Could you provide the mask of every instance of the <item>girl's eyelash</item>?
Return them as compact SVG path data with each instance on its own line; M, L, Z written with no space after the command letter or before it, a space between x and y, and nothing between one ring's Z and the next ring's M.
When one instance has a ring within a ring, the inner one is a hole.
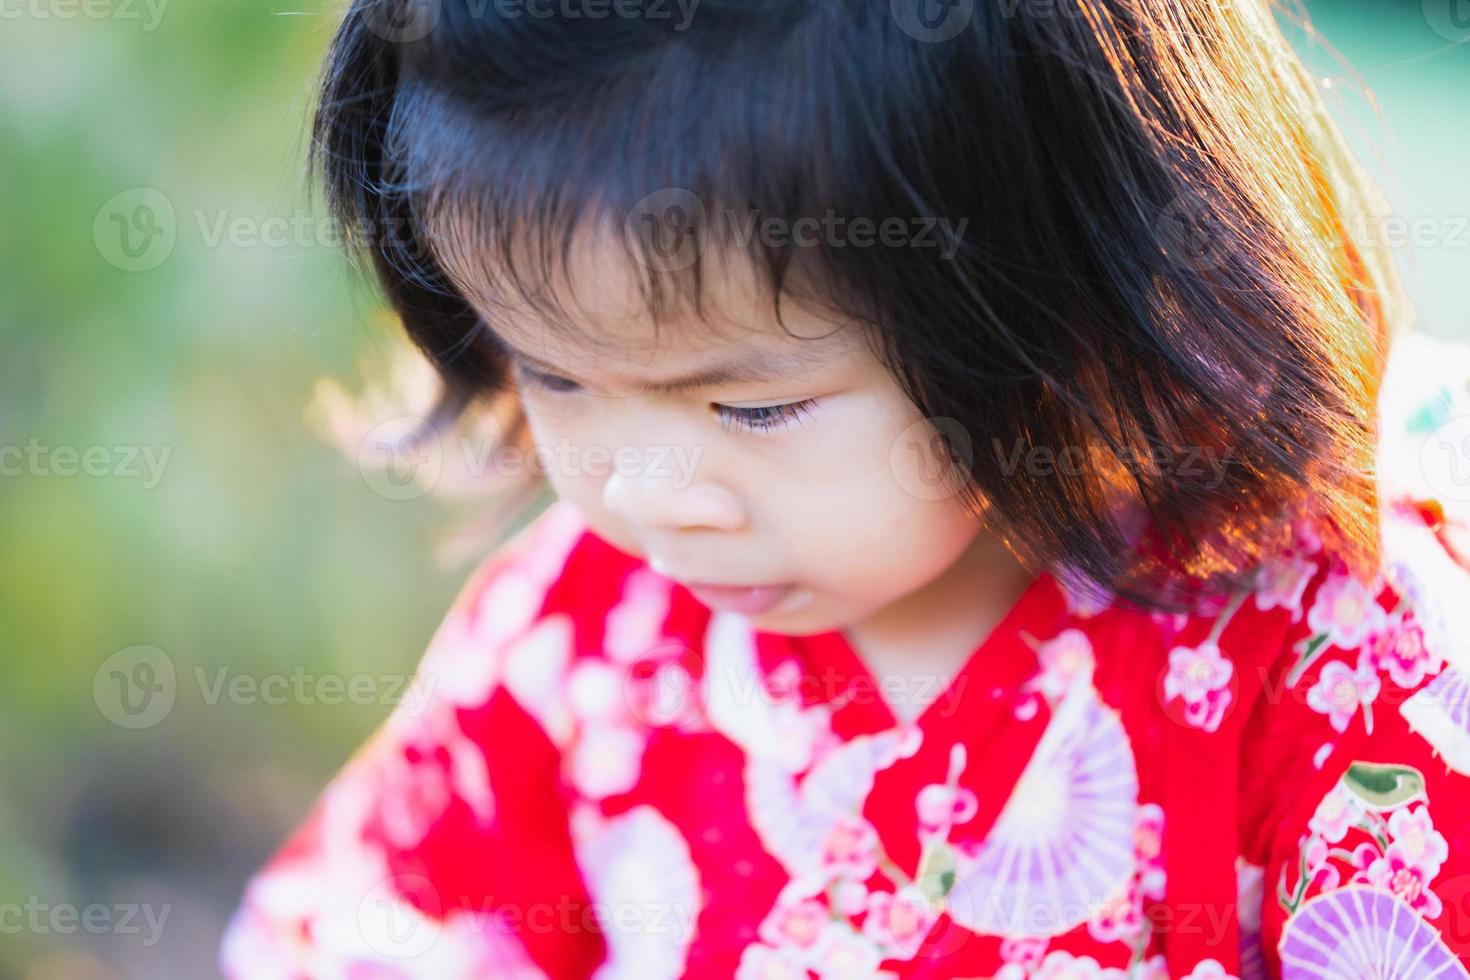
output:
M556 393L569 393L577 388L576 383L567 379L552 375L548 375L520 363L516 363L515 368L522 378L537 386Z
M747 430L764 432L799 421L803 414L808 414L816 399L805 399L801 401L778 405L748 408L719 405L714 406L720 418L725 422ZM578 387L576 383L567 379L545 374L521 364L519 371L526 380L553 393L563 394L575 391Z
M788 426L792 421L796 421L814 405L816 399L806 399L801 401L779 405L753 408L742 408L720 405L715 406L720 417L724 420L751 431L768 431L779 426Z

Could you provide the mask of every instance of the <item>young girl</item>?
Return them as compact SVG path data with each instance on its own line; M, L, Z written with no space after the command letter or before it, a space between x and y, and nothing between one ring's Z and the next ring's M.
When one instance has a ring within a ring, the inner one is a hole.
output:
M310 817L250 886L223 948L225 972L240 978L800 977L1417 978L1470 976L1470 647L1460 525L1428 494L1387 494L1374 463L1388 342L1407 319L1386 258L1369 247L1377 205L1262 0L1061 0L1039 3L705 0L699 4L354 0L331 50L316 124L315 163L411 335L445 379L444 417L511 401L526 423L502 449L540 452L558 500L478 568L418 668L427 702L405 702L329 787ZM1454 424L1448 388L1435 423Z

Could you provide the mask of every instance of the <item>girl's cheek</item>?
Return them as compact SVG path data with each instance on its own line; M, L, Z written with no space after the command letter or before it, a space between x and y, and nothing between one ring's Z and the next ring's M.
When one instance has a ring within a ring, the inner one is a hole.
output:
M605 399L583 396L555 395L529 398L522 402L535 443L538 467L560 497L571 499L582 507L584 514L602 510L603 488L615 471L639 473L650 459L663 459L646 448L658 445L657 420L638 419L633 413L618 410Z
M606 439L613 434L606 424L597 425L596 416L588 412L586 406L574 403L587 402L588 398L529 393L521 400L527 419L538 444L544 447L565 446L585 446L599 438Z

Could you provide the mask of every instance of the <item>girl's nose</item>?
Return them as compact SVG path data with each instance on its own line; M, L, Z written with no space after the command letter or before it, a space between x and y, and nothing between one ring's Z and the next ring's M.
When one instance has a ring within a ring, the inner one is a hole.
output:
M632 522L652 529L673 530L695 529L740 530L745 520L743 508L733 492L716 482L696 481L683 486L678 475L614 472L603 486L603 504L610 511Z

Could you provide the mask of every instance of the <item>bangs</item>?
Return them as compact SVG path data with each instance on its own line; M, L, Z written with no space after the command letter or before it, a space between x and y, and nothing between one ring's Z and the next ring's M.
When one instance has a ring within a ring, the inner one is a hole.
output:
M705 320L719 283L754 278L781 324L784 299L869 326L875 351L924 418L951 423L966 503L1035 564L1061 562L1139 604L1169 608L1173 580L1239 582L1304 506L1319 506L1356 557L1369 556L1375 541L1372 410L1387 338L1403 311L1390 257L1356 237L1378 205L1262 0L1231 4L1136 0L1054 5L952 4L942 32L900 16L909 6L862 0L700 0L691 18L578 14L482 0L352 0L325 67L312 154L332 210L373 268L412 340L436 366L456 404L515 394L505 361L484 338L521 309L575 331L583 255L614 256L655 325L691 311ZM1157 556L1138 557L1118 517L1139 511L1162 543ZM1019 467L1005 446L1087 465Z
M850 16L834 19L815 8L805 22L758 55L759 35L712 64L675 45L605 78L583 63L577 97L518 99L514 87L472 91L429 47L407 53L385 141L385 156L399 168L392 187L422 248L397 271L420 281L447 278L450 288L492 316L525 309L564 329L575 330L582 317L570 304L580 254L618 255L655 325L691 313L707 321L708 280L726 280L737 270L755 283L780 324L783 300L869 324L882 318L880 230L911 239L922 226L928 247L951 255L960 245L951 220L940 221L916 189L934 176L903 171L892 155L891 113L874 113L861 79L828 52L857 26ZM479 72L494 75L509 69L480 63ZM917 74L894 66L897 78Z
M429 257L458 293L491 318L526 310L563 329L574 330L587 318L575 304L590 255L614 262L625 281L633 284L649 318L658 325L692 314L708 322L712 283L751 282L780 323L783 300L835 312L844 319L869 320L879 315L821 237L785 234L785 228L803 232L835 214L843 192L793 171L787 179L758 163L773 156L751 141L710 161L689 159L687 168L675 170L658 161L623 155L615 167L563 166L552 162L578 158L615 159L607 146L575 152L554 144L558 133L503 134L495 124L468 123L466 110L430 92L414 103L413 134L403 134L409 206ZM448 159L434 132L438 129L475 132L478 138L461 159ZM587 130L577 141L620 134Z

